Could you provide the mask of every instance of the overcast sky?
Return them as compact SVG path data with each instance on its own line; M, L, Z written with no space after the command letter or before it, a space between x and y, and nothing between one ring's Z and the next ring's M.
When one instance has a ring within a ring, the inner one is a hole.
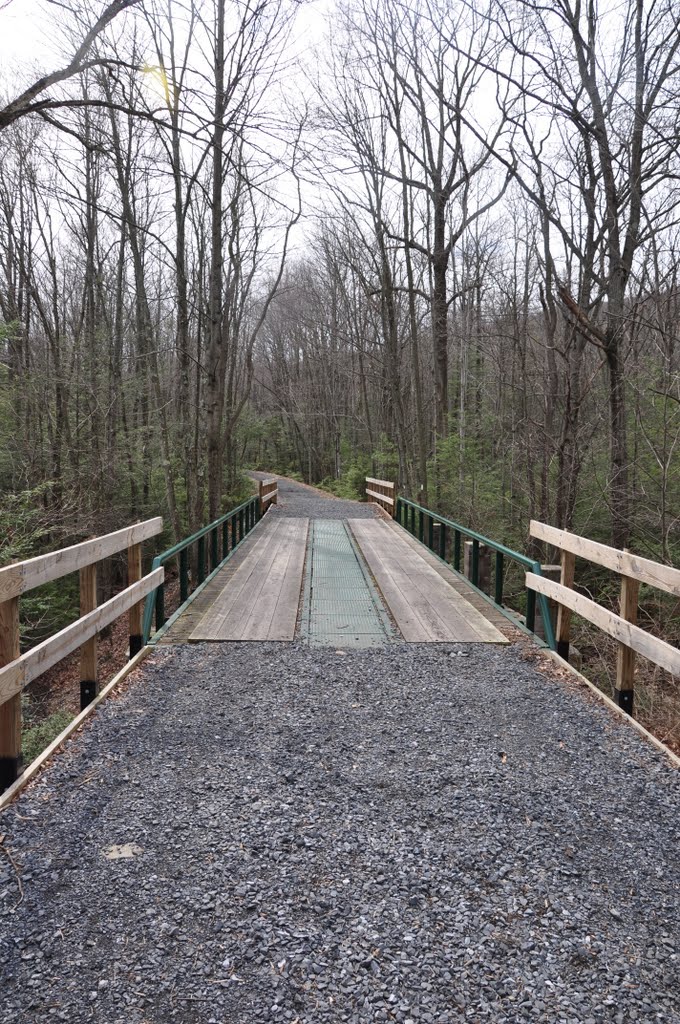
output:
M0 60L3 66L16 67L27 64L38 63L42 65L49 55L48 35L45 31L45 25L48 20L53 21L53 16L48 19L42 10L39 0L12 0L8 7L0 11Z
M56 52L53 28L58 14L58 9L46 7L42 0L10 0L8 7L3 7L3 0L0 0L0 65L18 72L36 65L42 70L53 70L59 63ZM296 35L298 42L304 46L313 46L322 38L326 24L326 14L331 0L308 0L296 24Z

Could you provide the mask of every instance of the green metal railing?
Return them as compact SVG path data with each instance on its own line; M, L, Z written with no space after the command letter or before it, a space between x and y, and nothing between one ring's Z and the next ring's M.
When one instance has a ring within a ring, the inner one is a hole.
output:
M452 531L452 568L461 575L462 537L472 541L470 581L479 590L480 572L480 547L484 545L495 552L493 602L503 608L504 574L505 560L509 559L537 575L542 575L541 563L533 559L402 497L397 497L395 520L445 561L447 548L447 531ZM535 634L537 597L547 645L552 649L556 649L554 634L547 598L526 587L526 629ZM439 524L439 536L435 551L434 525Z
M262 517L262 508L259 496L255 496L154 558L152 565L152 571L173 559L178 559L180 594L180 604L175 616L189 600L192 593L206 581L210 575L217 571L235 548ZM155 631L161 630L168 620L165 611L165 583L154 590L146 598L143 621L143 644L148 644L155 610ZM196 544L195 563L190 571L190 548Z

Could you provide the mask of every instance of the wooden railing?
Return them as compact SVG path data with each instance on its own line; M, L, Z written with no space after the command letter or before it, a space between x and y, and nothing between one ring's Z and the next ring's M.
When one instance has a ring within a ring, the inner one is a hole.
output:
M570 533L533 520L530 525L530 536L552 545L560 551L561 574L559 583L528 572L525 584L558 604L556 639L557 653L568 661L572 612L598 627L618 642L615 696L619 706L632 715L634 698L635 654L639 654L680 679L680 651L672 645L640 628L637 624L639 586L643 583L680 598L680 570ZM619 614L614 613L574 590L575 574L575 561L577 557L606 568L618 574L621 578Z
M265 512L269 504L278 504L278 482L275 478L268 480L263 480L259 481L259 494L261 505L261 512Z
M142 619L143 599L163 580L164 572L161 568L142 577L142 543L162 531L162 519L155 518L104 536L0 569L0 793L13 783L21 768L21 692L26 686L68 655L80 649L81 708L85 708L98 694L97 635L105 627L129 611L130 657L134 656L142 647ZM19 602L22 594L76 571L80 572L80 618L21 656L19 642ZM101 605L97 607L97 563L126 549L128 556L128 587Z
M396 483L372 478L365 478L366 488L365 492L367 497L372 498L388 511L393 518L396 514L397 494Z

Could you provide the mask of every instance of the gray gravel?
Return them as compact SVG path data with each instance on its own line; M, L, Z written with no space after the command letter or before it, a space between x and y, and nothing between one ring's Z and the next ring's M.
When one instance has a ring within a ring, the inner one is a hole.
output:
M375 504L346 500L324 495L314 489L286 479L278 478L278 505L273 508L278 513L287 517L321 519L374 518L378 515ZM255 478L272 478L272 474L252 473Z
M124 695L103 703L82 734L0 819L0 1023L101 1021L107 1024L218 1024L360 1022L630 1022L680 1022L678 973L679 777L662 756L582 692L542 675L513 648L397 645L383 650L342 653L282 644L158 647ZM107 860L103 852L123 843L134 846L132 859ZM22 897L7 852L21 872Z

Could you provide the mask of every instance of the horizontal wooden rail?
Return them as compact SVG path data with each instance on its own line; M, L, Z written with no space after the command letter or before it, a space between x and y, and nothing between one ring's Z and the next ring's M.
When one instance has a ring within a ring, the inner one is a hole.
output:
M366 495L374 498L380 502L386 503L393 507L394 504L394 499L388 495L382 494L366 487Z
M15 597L30 590L88 566L122 551L127 550L162 532L162 519L158 517L82 543L5 567L0 570L0 603Z
M369 477L365 479L365 491L366 496L373 499L384 507L388 505L387 509L394 518L396 514L397 494L396 483Z
M141 602L163 578L157 574L142 578L142 542L162 532L162 519L157 517L81 543L0 569L0 793L15 782L21 768L22 732L21 692L25 686L68 655L80 648L80 689L81 709L87 707L97 696L99 689L97 639L99 632L127 611L129 616L130 658L134 657L142 647ZM80 576L80 619L22 655L20 651L19 609L21 594L75 572ZM98 607L98 562L122 551L127 552L128 588Z
M680 650L665 641L650 634L644 630L598 604L594 601L559 583L528 572L526 578L527 586L560 604L567 606L574 613L586 619L612 637L672 674L680 678Z
M263 513L266 507L270 502L274 504L278 504L278 481L274 479L265 480L259 481L259 496Z
M536 521L530 521L530 533L532 537L550 544L559 549L611 570L623 576L627 576L676 596L680 597L680 570L603 544Z
M527 586L553 600L558 607L556 647L558 655L568 661L572 613L579 615L618 641L615 695L618 705L629 714L633 715L635 672L635 655L639 654L673 675L680 678L680 652L672 645L637 626L639 586L643 583L675 596L680 596L680 570L536 521L531 521L530 530L532 536L560 550L560 582L538 579L531 573L526 574ZM611 570L620 576L619 615L574 590L576 557Z
M164 570L159 568L98 607L36 646L0 670L0 704L4 703L47 670L78 649L87 641L141 601L164 580Z

